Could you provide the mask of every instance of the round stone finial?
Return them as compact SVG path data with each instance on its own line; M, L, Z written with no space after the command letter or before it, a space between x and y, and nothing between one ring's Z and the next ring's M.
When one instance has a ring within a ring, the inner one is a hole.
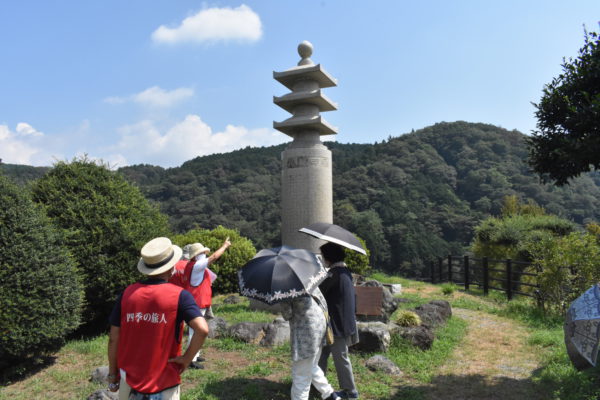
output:
M308 58L312 55L313 51L313 45L308 41L305 40L299 44L298 47L298 51L299 55L303 58Z
M301 57L302 58L298 63L299 66L306 65L310 65L314 64L310 57L312 55L313 51L313 46L309 41L303 40L298 46L298 53Z

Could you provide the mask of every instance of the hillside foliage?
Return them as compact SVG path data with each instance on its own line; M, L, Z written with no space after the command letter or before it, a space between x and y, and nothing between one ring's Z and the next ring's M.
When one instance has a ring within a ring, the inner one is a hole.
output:
M570 221L580 226L600 219L600 173L590 173L573 180L565 188L542 184L527 164L528 152L525 135L517 131L479 123L455 122L438 124L374 144L343 144L335 142L325 142L333 154L334 222L352 231L365 240L370 252L370 263L372 267L408 277L418 277L426 273L425 263L433 257L462 253L474 239L474 228L487 218L501 215L505 196L515 196L523 203L530 199L550 214ZM248 148L228 153L199 157L183 163L180 167L167 169L150 165L137 165L119 169L120 173L138 186L145 197L159 205L162 212L168 215L171 228L178 234L194 229L213 229L220 225L233 229L251 240L257 249L280 246L281 168L280 158L285 145L264 148Z
M525 136L517 131L510 131L491 125L457 122L438 124L376 144L345 144L326 142L333 154L334 221L365 239L371 254L372 267L407 276L418 276L424 272L426 260L451 253L460 254L472 240L475 226L488 217L501 214L504 198L513 195L521 199L531 199L550 213L582 225L599 219L600 207L599 175L587 175L574 180L569 187L559 188L541 183L528 167ZM284 145L264 148L249 148L229 153L195 158L176 168L165 169L148 165L138 165L119 169L127 178L136 183L148 198L159 203L162 211L167 214L175 231L184 232L193 228L211 229L219 225L237 229L242 235L251 239L257 248L273 247L279 245L281 169L280 158Z

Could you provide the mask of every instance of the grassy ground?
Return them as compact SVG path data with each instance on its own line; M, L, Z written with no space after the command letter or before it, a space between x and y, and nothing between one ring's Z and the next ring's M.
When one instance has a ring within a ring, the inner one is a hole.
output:
M401 305L402 309L412 308L433 299L447 299L456 311L447 325L437 331L433 348L427 351L418 350L397 338L393 338L391 347L386 356L395 362L405 374L400 378L370 371L364 363L372 354L350 354L362 399L382 400L389 399L424 400L438 398L436 394L442 390L448 395L444 398L472 398L460 393L467 389L494 392L520 384L549 399L575 400L596 399L600 393L597 369L579 373L572 368L564 350L561 319L545 316L525 301L518 300L508 303L499 295L484 297L476 293L466 294L454 287L431 285L376 273L372 278L389 283L401 283L404 289L401 297L410 300ZM209 399L289 399L290 379L289 345L271 349L242 343L229 339L208 339L205 346L204 355L207 360L205 370L187 370L182 377L183 400ZM90 373L98 366L106 365L106 334L93 339L72 341L33 372L19 380L6 384L0 388L0 399L85 399L88 395L105 386L89 382ZM490 330L478 332L475 328L485 317L502 328L503 332L515 330L515 335L503 337L498 345L510 353L511 358L535 356L536 368L530 373L525 369L515 372L525 377L498 378L493 366L501 361L490 361L492 366L481 366L482 376L467 373L461 360L468 359L471 364L481 356L471 341L475 334L489 335ZM214 313L232 323L244 321L269 322L275 318L271 314L249 310L245 301L240 304L222 304L223 296L216 296ZM331 368L327 376L336 388L337 379Z

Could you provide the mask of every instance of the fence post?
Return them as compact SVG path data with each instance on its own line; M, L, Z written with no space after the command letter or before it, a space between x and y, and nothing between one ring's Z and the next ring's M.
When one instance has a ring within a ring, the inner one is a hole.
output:
M435 264L433 260L431 260L430 263L430 267L431 283L434 284L435 282Z
M488 259L487 257L483 257L483 285L484 295L488 296L489 288L489 274L488 263Z
M510 300L512 299L512 260L507 258L506 263L506 276L507 288L506 286L507 299Z
M469 281L469 258L466 254L464 257L464 282L465 290L468 291L470 282Z
M451 284L453 282L452 277L452 256L450 255L449 254L447 258L448 262L448 280Z
M440 257L438 257L438 264L439 270L438 268L439 278L439 282L442 283L443 281L443 275L442 271L443 259Z

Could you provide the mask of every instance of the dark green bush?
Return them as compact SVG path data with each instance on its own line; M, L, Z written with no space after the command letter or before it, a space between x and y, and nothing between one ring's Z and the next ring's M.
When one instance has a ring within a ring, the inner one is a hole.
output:
M146 200L138 189L130 184L119 174L82 157L69 163L59 162L44 176L32 185L33 200L44 206L47 214L56 226L61 228L65 237L65 243L76 261L85 287L86 308L84 314L85 330L91 332L104 330L107 326L107 318L118 294L127 286L141 277L136 267L142 245L153 237L169 235L167 218L159 212L157 208Z
M368 255L364 255L355 251L349 249L345 249L346 256L345 257L345 262L352 273L360 275L367 275L371 271L371 267L369 263L370 256L370 252L364 240L359 237L358 239L366 250L367 254Z
M219 226L213 230L203 229L197 229L189 231L185 234L177 235L173 237L173 243L182 247L188 244L198 242L211 249L211 254L219 248L227 237L229 237L232 245L226 250L219 260L211 265L210 269L218 275L213 285L214 294L233 293L238 291L238 282L237 271L256 254L256 250L251 241L244 237L240 236L238 231Z
M62 238L59 231L55 229L45 215L31 200L28 194L12 183L4 176L0 174L0 268L0 370L34 356L40 356L52 351L64 343L65 336L79 326L83 293L81 284L74 261L70 258L67 250L62 245Z

